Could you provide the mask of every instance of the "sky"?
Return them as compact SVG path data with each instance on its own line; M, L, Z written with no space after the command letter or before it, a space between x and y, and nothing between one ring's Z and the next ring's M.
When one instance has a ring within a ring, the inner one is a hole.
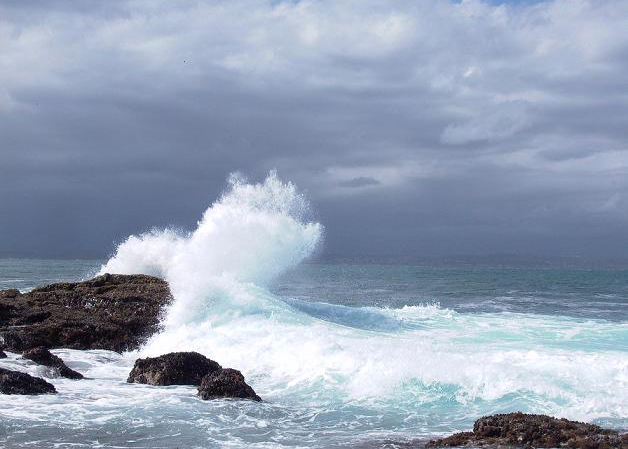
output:
M628 4L623 0L490 1L474 0L317 0L305 1L251 0L124 0L93 3L87 0L1 0L0 5L0 256L57 257L104 257L127 235L169 225L189 230L221 192L230 173L238 171L258 182L272 169L306 193L326 231L323 255L422 257L426 256L510 254L624 258L628 253Z

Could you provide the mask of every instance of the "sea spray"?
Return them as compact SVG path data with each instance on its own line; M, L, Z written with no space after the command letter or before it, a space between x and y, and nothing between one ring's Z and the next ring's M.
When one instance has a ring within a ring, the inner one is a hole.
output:
M322 238L323 228L319 223L308 220L310 210L308 202L292 183L280 181L273 170L262 184L249 184L239 175L232 175L229 180L229 187L217 202L206 210L194 231L186 234L168 229L130 237L118 246L116 253L101 269L101 273L109 272L126 274L135 273L150 274L166 278L176 300L167 317L167 324L177 325L202 320L212 303L225 298L232 299L245 298L242 294L235 294L245 283L264 287L273 278L287 269L298 264L313 253Z
M460 313L433 303L397 309L359 308L325 304L325 297L316 298L316 304L295 298L278 298L269 292L272 279L304 260L316 249L323 231L321 225L308 219L308 203L291 183L282 183L273 172L262 184L249 184L234 176L226 193L205 212L196 229L188 234L167 230L130 237L118 247L116 255L103 266L101 272L135 273L139 272L161 276L169 281L176 300L166 316L164 332L152 337L140 353L152 356L175 350L194 350L242 371L258 393L272 403L287 407L305 407L336 418L332 426L341 429L349 422L364 429L386 425L420 428L427 412L454 425L457 418L467 422L480 415L500 411L544 412L579 420L607 419L622 426L628 413L628 326L624 323L579 320L570 317L504 313Z
M118 354L106 351L53 350L70 366L92 380L51 379L60 394L46 397L0 396L0 423L9 433L0 433L0 447L20 447L44 442L62 447L248 447L380 447L384 441L426 438L470 429L478 416L519 410L587 421L622 430L628 428L628 316L625 309L628 275L625 271L537 270L478 268L433 268L422 266L306 264L288 271L273 282L239 280L236 276L212 278L212 287L190 304L197 310L170 322L165 331L153 337L139 353ZM197 350L225 365L240 369L265 402L200 401L194 387L182 386L162 388L125 383L137 356L155 355L174 350ZM4 279L26 279L25 289L53 281L72 280L91 270L91 263L73 262L7 261L15 274ZM154 244L126 260L129 269L161 274L169 264L168 257L190 234L154 232ZM37 366L10 352L0 365L42 376Z

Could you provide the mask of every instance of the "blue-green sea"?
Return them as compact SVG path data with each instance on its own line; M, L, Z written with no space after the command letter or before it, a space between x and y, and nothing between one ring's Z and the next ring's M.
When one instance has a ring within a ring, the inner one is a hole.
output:
M628 270L538 269L512 267L350 264L313 263L325 251L325 226L315 220L308 201L293 184L280 181L272 171L263 183L250 184L234 176L228 189L204 211L194 230L156 229L127 237L113 251L111 257L103 261L0 260L0 287L24 290L57 281L76 281L105 273L157 275L167 281L174 299L162 315L163 330L149 339L137 352L118 354L107 351L54 350L56 354L89 380L51 379L59 394L33 397L0 395L0 447L116 448L321 448L392 447L405 443L420 444L434 437L470 428L479 416L501 412L524 411L598 423L616 429L628 428ZM156 387L125 382L137 357L161 355L173 351L197 351L227 367L239 369L264 402L198 399L195 386ZM50 377L46 370L10 353L0 366Z
M262 287L255 283L224 281L202 291L214 300L202 304L186 303L194 318L174 319L163 334L154 338L140 354L155 354L175 350L197 350L227 366L238 368L264 400L262 404L232 401L203 402L195 396L195 387L152 387L126 384L125 379L138 353L118 354L106 351L53 351L91 380L48 379L58 387L59 395L35 397L0 396L0 447L105 447L109 448L238 447L394 447L393 442L423 441L444 434L469 429L476 418L490 413L517 411L541 413L591 422L621 430L628 429L628 269L588 269L354 264L309 263L287 269ZM17 288L23 291L52 282L81 280L97 274L106 261L81 261L0 259L0 288ZM11 353L0 365L45 376L46 372Z

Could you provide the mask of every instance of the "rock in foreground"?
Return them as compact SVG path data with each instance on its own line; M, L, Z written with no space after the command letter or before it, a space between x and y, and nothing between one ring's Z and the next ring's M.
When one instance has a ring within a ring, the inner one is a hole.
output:
M232 369L224 369L216 362L196 352L173 352L158 357L137 359L126 382L148 384L156 386L181 385L198 385L198 395L203 399L231 398L250 399L257 401L262 401L250 386L245 382L244 377L239 371Z
M250 399L256 401L261 401L261 399L250 386L246 383L243 375L238 370L226 368L209 374L203 378L198 390L198 395L204 400L224 398Z
M56 393L55 387L43 379L29 375L30 374L0 368L0 393L5 394L38 395L36 394L52 394Z
M25 352L22 356L23 358L31 360L38 364L53 368L57 371L59 376L71 379L84 379L83 375L71 369L58 357L49 352L50 351L43 347L38 347Z
M157 386L178 385L200 385L202 379L207 375L213 372L220 370L221 366L216 362L196 352L174 352L157 357L138 359L129 375L127 382L134 383L148 384Z
M425 446L429 448L446 447L468 447L489 446L512 447L556 448L562 447L586 449L604 449L613 448L628 449L628 434L621 436L615 431L603 429L595 425L554 418L544 415L537 415L518 413L492 415L481 418L476 421L472 432L463 432L441 439L430 442Z
M0 344L10 351L21 352L41 346L49 348L92 349L105 349L119 352L136 349L150 336L160 329L159 320L163 307L171 301L172 297L166 282L158 278L144 275L114 275L106 274L85 282L53 284L35 289L25 295L16 290L0 291Z

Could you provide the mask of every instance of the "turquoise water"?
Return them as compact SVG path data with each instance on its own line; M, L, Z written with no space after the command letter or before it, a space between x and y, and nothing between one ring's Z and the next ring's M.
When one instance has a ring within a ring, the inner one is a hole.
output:
M425 440L435 436L470 428L475 419L484 414L522 410L588 421L619 429L628 429L628 270L605 270L305 264L288 270L266 284L228 280L202 287L201 301L186 301L184 316L175 308L170 313L166 332L150 341L140 353L118 355L107 351L55 351L92 380L77 382L53 378L59 392L55 397L0 397L0 446L114 447L381 447L385 441ZM196 398L192 387L157 388L125 384L126 377L137 355L164 353L171 350L198 350L226 365L240 369L265 402L261 404L227 401L205 402ZM97 273L104 261L60 261L0 260L0 288L27 289L50 282L79 280ZM12 355L0 364L42 375L46 373Z
M528 313L623 321L628 320L628 270L610 269L512 268L484 266L458 267L443 267L392 265L370 265L345 264L341 265L307 265L298 267L277 282L274 291L288 297L314 301L324 298L326 302L355 307L373 306L398 308L408 305L425 304L437 301L443 307L466 313L497 312Z

